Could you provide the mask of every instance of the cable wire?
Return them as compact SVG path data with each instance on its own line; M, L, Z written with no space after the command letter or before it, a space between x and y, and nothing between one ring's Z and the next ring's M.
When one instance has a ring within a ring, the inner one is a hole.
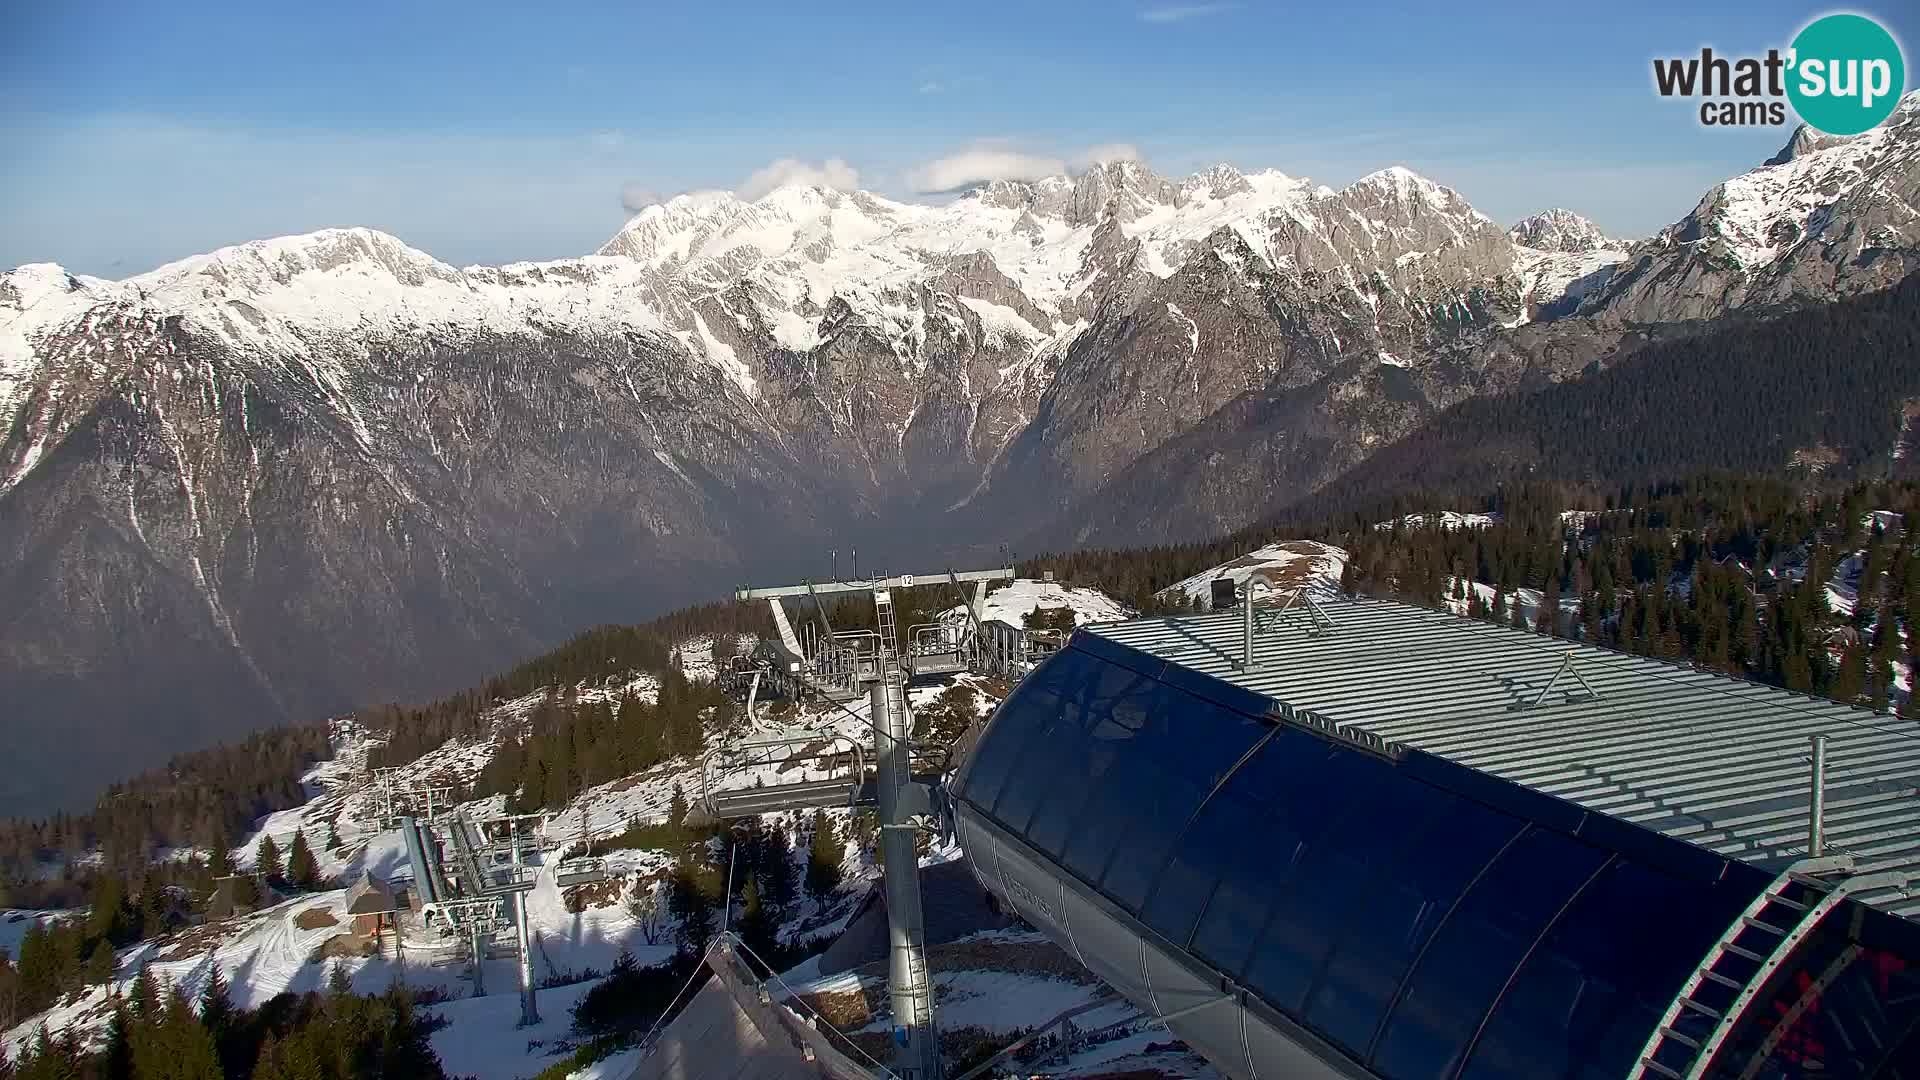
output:
M870 1056L821 1014L796 991L764 960L736 935L727 935L738 949L767 971L767 980L776 983L787 994L789 999L799 1003L813 1019L817 1030L839 1036L854 1052L885 1076L897 1078L897 1074Z

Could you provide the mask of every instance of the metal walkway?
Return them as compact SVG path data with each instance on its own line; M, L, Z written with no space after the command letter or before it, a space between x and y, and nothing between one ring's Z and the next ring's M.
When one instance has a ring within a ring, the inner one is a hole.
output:
M831 1042L828 1036L766 993L728 940L722 938L707 953L706 964L713 975L651 1045L629 1076L630 1080L872 1080L883 1071L857 1063Z

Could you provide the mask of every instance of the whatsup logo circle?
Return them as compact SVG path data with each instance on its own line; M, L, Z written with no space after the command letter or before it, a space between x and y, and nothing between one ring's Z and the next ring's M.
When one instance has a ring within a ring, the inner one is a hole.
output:
M1801 119L1817 130L1834 135L1848 136L1864 132L1883 122L1896 108L1906 82L1901 48L1891 34L1872 19L1854 14L1831 14L1811 22L1794 38L1788 60L1787 96Z

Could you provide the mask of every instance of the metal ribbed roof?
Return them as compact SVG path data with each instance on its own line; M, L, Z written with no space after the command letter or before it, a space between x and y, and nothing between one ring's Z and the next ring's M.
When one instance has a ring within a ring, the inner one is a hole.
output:
M1865 902L1920 922L1920 724L1734 678L1393 602L1322 597L1319 604L1336 625L1314 634L1300 606L1257 635L1258 667L1240 671L1242 625L1239 613L1103 624L1085 631L1267 696L1285 713L1305 710L1347 737L1415 748L1773 871L1806 854L1810 796L1809 736L1827 734L1825 825L1827 853L1852 852L1860 872L1905 869L1910 885L1861 894ZM1572 676L1562 676L1540 706L1531 705L1569 656L1595 698Z

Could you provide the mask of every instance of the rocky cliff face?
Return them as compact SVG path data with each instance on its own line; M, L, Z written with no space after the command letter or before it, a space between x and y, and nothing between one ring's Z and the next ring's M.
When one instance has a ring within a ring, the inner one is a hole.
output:
M357 228L239 245L115 283L32 265L0 275L0 589L19 616L0 624L0 694L27 719L21 753L67 770L14 769L0 811L86 798L92 781L241 728L453 686L583 625L718 595L745 577L823 572L825 547L853 547L915 567L991 553L995 545L1166 539L1230 529L1323 484L1437 410L1471 395L1568 378L1610 358L1632 326L1871 288L1914 262L1916 106L1910 98L1897 125L1726 182L1683 222L1623 255L1568 215L1504 230L1452 191L1396 167L1335 190L1279 174L1218 168L1176 179L1118 161L1077 176L992 184L942 207L899 203L867 193L790 186L750 203L724 194L685 195L642 211L595 255L549 263L455 269L387 235Z
M1733 306L1815 303L1890 286L1920 266L1920 92L1907 95L1887 122L1867 134L1841 139L1798 131L1769 164L1715 186L1685 218L1634 249L1607 286L1580 302L1578 313L1600 319L1646 323L1710 317Z
M1600 251L1622 251L1629 245L1606 236L1598 225L1578 214L1563 208L1553 208L1522 219L1508 231L1515 244L1541 251L1568 253L1582 253Z

